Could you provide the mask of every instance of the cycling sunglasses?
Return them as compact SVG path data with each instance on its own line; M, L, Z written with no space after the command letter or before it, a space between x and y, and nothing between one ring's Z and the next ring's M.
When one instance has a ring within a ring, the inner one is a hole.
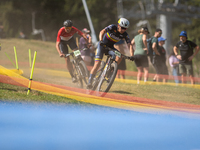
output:
M65 29L71 29L73 27L65 27Z
M121 27L121 29L126 30L127 30L127 28Z

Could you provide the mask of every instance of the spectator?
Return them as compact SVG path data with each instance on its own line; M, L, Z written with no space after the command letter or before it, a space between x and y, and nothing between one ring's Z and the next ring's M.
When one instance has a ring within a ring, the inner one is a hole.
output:
M92 59L90 55L90 51L91 51L90 47L92 46L91 41L91 37L89 33L91 33L89 32L91 31L86 28L85 27L82 31L83 33L87 38L88 39L88 43L87 42L83 37L80 38L79 43L79 48L82 49L86 48L88 50L81 51L81 56L87 66L90 66L91 64ZM89 46L88 44L89 43Z
M197 46L194 42L187 40L187 32L185 31L181 31L180 36L179 34L180 40L181 41L177 42L177 43L173 50L174 50L175 55L179 60L179 70L181 75L182 81L182 83L185 83L185 79L184 78L186 75L187 74L189 75L192 86L194 84L193 71L192 59L193 59L195 55L199 52L199 46ZM180 54L178 54L178 49L180 50ZM193 49L195 49L195 52L193 52Z
M154 66L156 70L157 75L156 75L155 79L158 83L160 80L160 75L165 75L161 77L164 79L163 80L163 82L166 82L167 81L168 69L166 65L166 51L163 46L165 43L165 41L166 39L162 37L159 37L158 40L158 53L161 55L155 55L153 59L155 60L153 60L154 62Z
M153 54L152 59L150 56L150 60L154 67L156 72L156 76L155 74L153 81L156 81L157 79L158 70L157 69L155 66L155 61L154 61L157 55L158 57L160 54L158 51L159 46L158 42L158 38L161 37L162 33L162 30L158 28L157 28L154 34L154 35L151 40L153 52Z
M175 83L180 83L180 82L177 76L180 76L179 71L179 60L175 55L173 49L172 52L170 54L169 59L169 63L172 68L172 74L174 77Z
M119 78L122 77L120 78L125 79L125 74L126 66L126 62L124 58L122 56L122 60L118 66L118 72L117 77ZM125 54L125 50L128 50L127 43L126 45L124 40L120 40L120 41L114 44L114 47L122 53Z
M147 45L147 36L149 33L148 28L146 27L144 27L139 30L138 31L139 34L134 37L134 39L132 39L130 47L130 53L132 57L133 55L135 59L135 63L137 67L138 72L137 77L137 83L139 84L142 77L142 73L144 70L144 81L145 83L148 79L148 73L149 65L147 56L148 52ZM133 45L135 45L135 50L133 49Z
M20 30L19 37L19 38L23 39L27 39L26 35L21 31Z

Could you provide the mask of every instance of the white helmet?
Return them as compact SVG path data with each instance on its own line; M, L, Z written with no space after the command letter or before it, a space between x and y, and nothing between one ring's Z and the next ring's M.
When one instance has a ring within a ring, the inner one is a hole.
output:
M118 23L121 27L128 28L129 26L129 21L125 18L120 18L118 21Z

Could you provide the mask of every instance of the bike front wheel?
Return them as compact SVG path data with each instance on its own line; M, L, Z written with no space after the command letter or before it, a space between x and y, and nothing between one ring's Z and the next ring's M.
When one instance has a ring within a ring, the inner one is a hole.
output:
M79 67L80 71L79 69L82 80L85 82L86 85L88 83L89 73L89 72L86 65L85 65L84 61L80 61L79 63Z
M80 67L76 65L78 64L73 63L74 67L73 65L74 71L74 75L77 80L75 83L77 87L78 86L79 88L83 88L83 83L82 78L80 74Z
M107 73L103 76L102 76L98 85L97 90L101 92L108 92L112 85L115 79L117 73L118 67L117 62L113 62L110 66L106 72Z
M97 72L93 80L92 85L92 90L96 90L97 87L100 79L100 77L103 71L104 66L105 68L105 63L103 60L101 63L101 67L100 68Z

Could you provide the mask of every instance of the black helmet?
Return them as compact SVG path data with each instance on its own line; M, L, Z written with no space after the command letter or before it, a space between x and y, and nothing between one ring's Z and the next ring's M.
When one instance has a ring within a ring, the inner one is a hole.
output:
M71 20L68 20L64 21L63 25L66 27L71 27L72 25L72 21Z

